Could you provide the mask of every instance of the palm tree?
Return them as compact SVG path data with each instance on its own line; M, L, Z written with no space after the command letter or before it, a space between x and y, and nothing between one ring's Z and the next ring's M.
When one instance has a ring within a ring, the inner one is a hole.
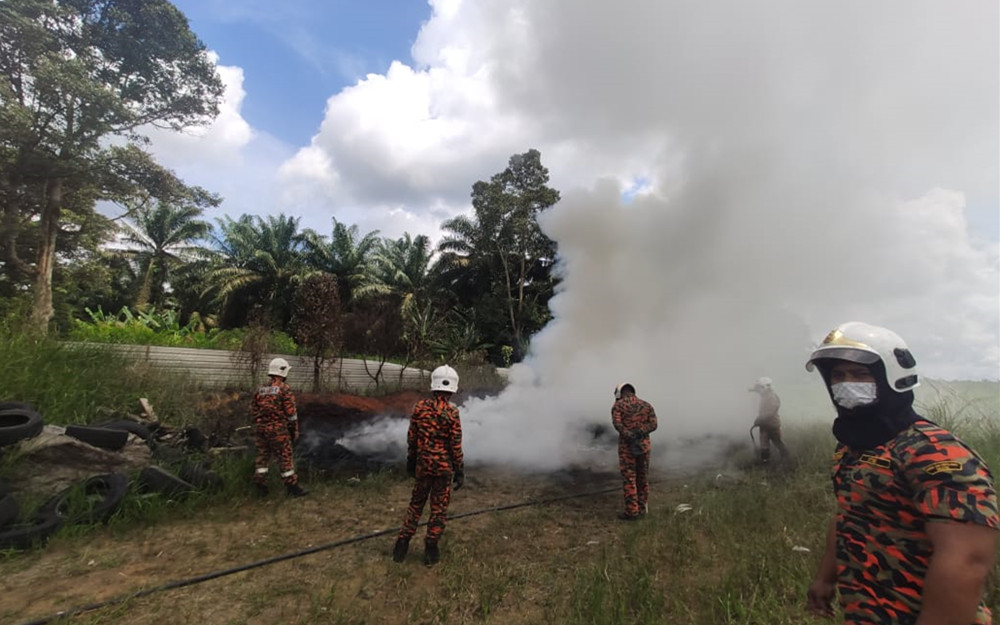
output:
M379 243L378 229L359 237L359 229L357 225L347 226L333 217L333 228L331 240L311 230L307 230L303 232L304 260L311 268L337 276L340 289L341 304L346 307L352 299L353 291L365 282L369 272L371 258Z
M356 289L355 296L362 297L373 295L395 295L400 299L401 311L405 317L412 307L418 307L432 296L432 278L430 268L434 252L431 250L428 237L422 234L412 239L409 232L399 239L382 241L378 249L373 255L370 269L365 283Z
M120 254L134 261L138 267L141 278L140 286L135 302L136 308L142 309L151 303L155 305L162 304L164 293L164 284L168 283L172 272L176 269L204 257L205 249L192 243L206 237L210 231L210 224L197 218L203 213L200 208L193 206L177 206L160 202L153 207L145 206L137 210L130 220L123 223L122 242L130 247L119 250Z
M284 328L289 320L295 287L307 271L303 258L304 235L298 231L298 218L281 215L264 218L243 214L237 221L227 217L218 221L219 233L213 237L219 250L215 266L207 275L208 288L212 290L223 309L226 325L241 325L252 311L257 310L269 315L273 322Z

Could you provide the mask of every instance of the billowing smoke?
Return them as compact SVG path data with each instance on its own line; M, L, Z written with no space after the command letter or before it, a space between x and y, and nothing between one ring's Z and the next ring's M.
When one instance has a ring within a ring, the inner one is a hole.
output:
M614 152L630 142L642 158L635 197L624 194L621 175L569 192L544 216L543 227L558 244L564 282L551 306L555 319L532 341L532 356L512 372L512 386L496 399L468 401L463 407L467 453L478 460L550 469L579 461L586 448L579 435L587 423L608 423L614 384L628 380L658 411L661 429L652 437L661 459L686 464L708 463L720 446L696 444L706 432L745 437L755 407L746 390L760 374L774 378L780 391L812 382L801 368L812 345L837 323L855 319L891 326L904 336L931 374L997 376L997 248L970 241L963 212L967 194L996 203L997 149L997 3L975 2L957 7L927 3L725 3L580 3L568 1L524 4L520 16L527 32L513 56L531 63L497 72L513 106L538 105L540 133L561 135L560 146L576 145L579 161L606 145ZM961 368L959 352L970 347L980 366ZM931 336L960 337L964 344L936 345Z
M322 161L320 180L337 179L337 192L358 202L426 198L425 206L467 197L469 181L499 170L508 155L537 147L564 198L543 216L543 228L558 244L563 285L551 304L554 320L532 341L530 358L512 371L512 384L499 398L468 401L462 406L469 460L552 468L588 462L594 447L586 426L608 423L614 385L627 380L657 408L661 428L653 436L655 461L692 465L707 463L728 437L744 440L756 406L747 388L762 374L774 378L786 421L830 416L819 382L801 368L812 346L838 323L855 319L891 327L907 339L925 375L948 379L1000 378L1000 302L996 232L972 235L967 218L995 231L998 199L998 5L996 0L843 2L758 1L430 0L435 12L413 47L415 68L397 67L330 99L326 122L309 149L326 160L287 163L292 173ZM374 106L383 92L411 94L391 98L407 111L382 121L395 108Z

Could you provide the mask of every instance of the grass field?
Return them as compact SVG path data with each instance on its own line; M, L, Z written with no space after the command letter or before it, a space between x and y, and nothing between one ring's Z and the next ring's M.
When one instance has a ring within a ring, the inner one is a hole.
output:
M529 475L500 467L469 466L467 487L454 495L451 511L455 516L529 500L548 502L457 518L450 523L442 545L442 564L428 569L421 564L419 534L406 563L392 563L389 553L412 483L398 472L306 477L311 496L300 500L250 498L246 480L251 470L248 458L236 458L218 467L227 482L224 491L179 502L133 495L109 525L62 530L44 549L0 554L0 622L18 625L57 612L272 557L385 530L385 535L89 611L64 622L91 624L253 623L388 624L500 623L773 625L821 623L805 613L804 596L820 556L825 525L834 509L827 468L833 443L828 424L794 423L785 434L799 461L795 472L747 471L686 477L658 475L651 489L651 513L639 523L621 523L614 516L622 508L615 466L601 473ZM131 404L138 392L153 397L169 420L194 419L192 395L184 383L131 377L123 363L88 360L88 353L67 354L45 344L21 345L13 364L0 365L0 371L24 399L46 406L46 413L68 422L84 420L95 407ZM922 404L923 413L956 431L994 467L1000 466L1000 413L996 405L996 382ZM1000 613L1000 566L988 585L988 603ZM16 458L0 462L0 474L16 470ZM108 367L119 372L113 384L106 384Z

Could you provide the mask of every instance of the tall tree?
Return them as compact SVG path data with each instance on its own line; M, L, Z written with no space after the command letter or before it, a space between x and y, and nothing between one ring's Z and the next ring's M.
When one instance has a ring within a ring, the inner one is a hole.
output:
M347 305L353 300L353 291L365 282L370 270L370 261L379 244L379 231L372 231L360 237L358 225L349 226L333 218L333 230L330 240L310 229L303 232L306 263L312 268L335 275L338 279L342 307Z
M482 290L475 295L479 301L464 302L466 306L482 309L484 301L488 303L491 297L500 299L507 319L507 328L517 360L523 359L529 334L540 328L548 318L547 304L555 285L550 271L556 256L556 244L542 232L537 220L539 214L559 201L559 192L547 185L549 179L548 170L542 166L539 151L532 149L525 153L511 156L507 169L491 177L489 182L479 181L474 184L472 194L473 216L457 216L441 226L449 233L439 244L445 275L452 277L458 288L470 276L489 277L488 285L480 280L478 284Z
M215 268L206 275L208 286L215 294L223 309L224 326L239 326L246 322L249 314L256 310L265 315L265 322L286 330L292 313L294 293L301 279L307 272L302 256L303 235L298 231L298 218L281 215L264 218L244 214L237 220L227 217L218 221L219 231L214 237L218 252Z
M193 243L206 237L211 231L210 224L200 219L202 208L192 205L180 206L159 202L154 207L142 206L124 223L122 242L130 247L118 250L120 254L131 259L137 263L141 277L140 285L134 306L141 309L151 303L155 306L163 304L164 284L169 281L172 270L205 257L205 248Z
M300 346L304 347L313 360L313 392L320 392L322 373L324 361L339 354L341 342L341 321L339 295L336 278L331 274L319 272L310 275L302 282L296 292L296 304L292 321L293 335Z
M92 211L97 200L121 201L143 195L169 199L191 192L170 173L157 166L139 146L143 129L155 126L178 129L207 121L216 115L224 87L201 42L193 35L183 14L166 0L5 0L0 3L0 156L3 210L0 234L6 262L34 279L33 322L43 330L52 316L52 277L58 243L67 210L83 215ZM38 224L34 265L17 256L17 240L24 224Z

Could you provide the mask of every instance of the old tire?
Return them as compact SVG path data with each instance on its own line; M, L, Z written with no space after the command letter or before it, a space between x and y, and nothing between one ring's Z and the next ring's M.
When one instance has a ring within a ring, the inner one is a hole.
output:
M120 429L111 429L100 427L71 425L66 428L66 435L70 436L96 447L113 451L120 451L126 445L128 438L128 432Z
M0 411L3 411L17 409L22 410L35 411L34 407L30 404L21 402L11 401L0 401Z
M147 442L151 441L151 431L143 424L128 420L118 420L98 424L94 424L94 427L125 431L135 435Z
M197 490L194 485L157 466L151 466L143 469L140 473L137 481L142 492L148 492L159 493L169 497L180 497Z
M33 546L42 544L62 527L62 519L52 514L38 514L28 523L9 526L0 532L0 549L28 549Z
M189 463L182 466L178 472L179 477L183 480L202 490L213 491L218 491L223 489L224 485L224 481L216 472L197 464Z
M84 509L72 510L75 487L67 488L53 497L40 508L40 515L56 515L65 522L87 524L106 523L121 505L128 490L129 481L126 475L113 473L93 476L84 481L82 485L83 497L87 504Z
M43 426L42 416L33 410L21 408L15 408L0 411L0 446L10 445L21 440L34 437L41 433Z
M19 507L13 495L8 494L4 495L0 495L0 528L4 528L13 522L19 516Z

